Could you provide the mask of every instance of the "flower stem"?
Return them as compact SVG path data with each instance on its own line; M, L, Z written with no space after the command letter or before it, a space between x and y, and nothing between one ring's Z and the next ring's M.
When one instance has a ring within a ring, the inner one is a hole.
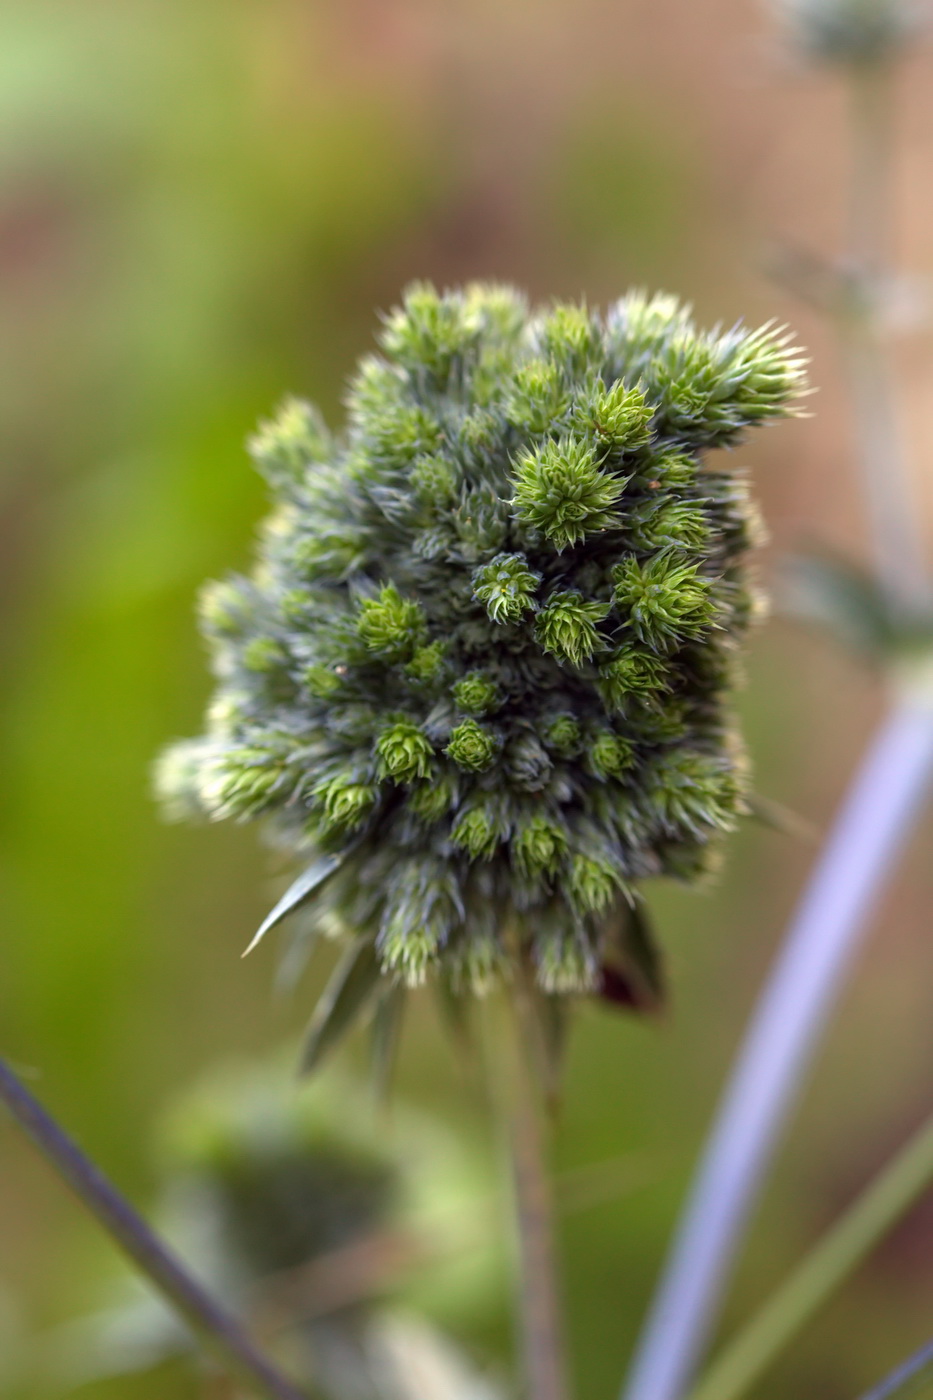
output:
M307 1393L287 1379L257 1348L234 1317L226 1312L153 1233L150 1228L24 1086L4 1061L0 1058L0 1099L58 1173L73 1189L104 1229L183 1319L223 1367L268 1400L307 1400Z
M507 1062L499 1097L505 1118L513 1187L515 1223L518 1237L518 1309L525 1380L528 1400L568 1400L561 1307L557 1282L554 1211L547 1161L545 1129L536 1065L538 1061L537 1033L530 992L519 973L503 1015L506 1024Z
M883 886L915 818L933 770L933 704L925 697L904 699L886 716L851 786L752 1019L710 1137L624 1393L626 1400L678 1400L686 1391L718 1310L720 1298L782 1127Z

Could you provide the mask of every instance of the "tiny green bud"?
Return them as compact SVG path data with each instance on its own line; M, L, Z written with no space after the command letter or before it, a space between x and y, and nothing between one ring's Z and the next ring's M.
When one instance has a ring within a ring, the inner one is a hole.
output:
M499 553L488 563L477 569L473 577L473 597L485 606L490 617L496 623L517 623L526 612L535 608L535 592L542 577L530 569L524 554Z
M658 695L670 689L669 666L665 659L642 647L629 645L619 650L606 662L600 666L597 687L605 707L612 712L623 712L627 702L633 699Z
M620 873L607 862L598 860L581 853L571 856L569 878L571 898L582 913L593 914L603 913L614 903L624 886L624 881Z
M574 589L552 594L538 614L535 626L535 637L542 649L579 667L604 645L596 625L608 616L609 606L595 601L587 601Z
M545 535L559 551L595 532L603 531L618 523L620 517L612 508L622 495L627 479L601 470L593 447L584 438L568 436L556 441L552 439L518 458L513 503L518 520Z
M712 626L716 610L715 602L711 595L711 581L699 575L697 565L680 562L676 555L661 553L643 564L631 557L613 571L615 581L614 600L625 622L640 641L659 652L668 650L686 640L700 636Z
M335 779L325 785L320 794L323 798L325 819L330 826L350 830L355 829L361 825L372 809L378 795L378 789L368 784L349 782L339 779Z
M687 501L659 498L648 502L630 512L625 521L626 532L635 549L652 552L669 548L690 552L700 551L710 538L710 521L701 506Z
M544 817L536 816L519 827L512 839L511 846L512 857L520 873L527 878L536 878L555 875L567 848L566 834L561 827Z
M532 433L543 434L562 416L569 404L569 397L562 383L562 376L557 366L542 359L535 359L521 366L516 372L511 391L506 401L506 415L511 423Z
M541 321L537 329L537 337L548 358L569 374L581 375L599 355L602 347L602 337L598 321L592 317L585 306L568 303L558 303Z
M580 751L582 734L579 722L572 714L564 712L549 720L544 728L543 735L545 745L563 758L572 758Z
M470 714L482 715L496 708L499 701L498 691L494 681L482 671L471 671L453 686L454 699L460 708Z
M603 729L587 742L585 753L588 765L596 777L604 779L620 777L634 763L634 752L632 744L625 738L607 729Z
M327 461L332 449L332 440L319 412L314 406L294 398L285 399L276 418L261 425L259 430L249 443L249 451L258 467L273 486L284 488L302 481L311 464Z
M471 859L489 859L494 854L500 838L500 827L490 804L480 803L465 810L458 817L450 834L454 844L466 850Z
M417 649L405 669L405 674L416 684L429 686L440 681L445 671L445 644L440 640Z
M435 454L417 457L412 467L410 480L413 489L421 502L428 507L442 508L449 505L455 498L458 487L458 476L452 464L446 459Z
M420 603L402 597L394 584L383 585L377 597L363 600L357 622L357 631L368 650L387 661L403 661L409 658L420 643L425 631L424 611Z
M471 718L462 722L452 731L445 753L463 769L477 772L485 770L493 762L499 746L494 733Z
M377 738L375 747L382 775L390 777L401 784L429 776L433 764L434 750L429 740L417 725L406 721L397 721L382 731Z
M583 399L577 410L577 419L607 441L617 450L631 450L645 446L651 439L651 423L654 413L654 406L648 402L644 388L638 384L628 387L619 379L607 390L601 383Z

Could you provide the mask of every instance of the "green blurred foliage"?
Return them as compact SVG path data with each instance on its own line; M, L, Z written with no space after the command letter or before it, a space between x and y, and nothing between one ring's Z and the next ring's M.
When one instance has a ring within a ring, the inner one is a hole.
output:
M0 1049L37 1075L36 1088L135 1200L151 1198L150 1124L164 1101L218 1055L265 1051L299 1028L326 973L326 955L291 1000L272 994L274 948L238 960L283 873L247 830L163 828L149 799L149 763L166 740L196 730L209 683L192 619L200 581L246 563L263 496L241 442L287 390L308 395L336 422L343 380L371 337L374 308L390 306L408 278L507 277L536 295L585 293L594 302L644 282L695 298L703 319L794 314L749 275L740 199L752 139L765 141L783 109L733 95L761 26L751 7L720 0L690 18L676 0L647 9L592 0L435 7L413 0L82 0L6 0L0 14L0 402L4 423L0 481L0 913ZM704 1126L751 996L811 855L806 846L750 826L732 845L724 878L706 895L660 891L653 908L669 951L674 1005L660 1026L586 1011L573 1043L556 1159L576 1187L562 1225L573 1354L582 1400L613 1394ZM922 937L933 888L928 864L915 855L797 1122L729 1308L738 1319L878 1163L930 1100L930 953ZM857 668L800 633L774 625L756 641L744 709L761 791L824 821L878 702ZM108 1247L5 1123L0 1126L0 1361L37 1345L42 1328L86 1310L115 1269ZM843 1400L920 1340L933 1304L932 1219L920 1212L809 1334L761 1396L807 1392ZM474 1150L492 1153L482 1105L425 1004L407 1025L398 1082L407 1096L446 1119ZM806 457L807 423L779 430L752 461L779 528L849 497L838 463ZM503 1363L512 1339L504 1280L480 1300L435 1310L481 1362ZM170 1370L152 1379L84 1388L86 1400L188 1400L191 1378ZM828 480L817 492L790 466L796 454ZM572 1174L603 1159L621 1163L603 1175ZM813 123L797 128L800 149L812 142ZM821 130L827 165L840 154Z

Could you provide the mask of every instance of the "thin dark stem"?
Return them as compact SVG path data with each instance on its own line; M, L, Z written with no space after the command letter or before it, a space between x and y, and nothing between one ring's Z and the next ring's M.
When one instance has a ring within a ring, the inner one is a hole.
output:
M926 1344L905 1362L900 1365L877 1386L863 1396L861 1400L886 1400L920 1377L933 1366L933 1341Z
M0 1058L0 1099L63 1179L70 1185L91 1213L225 1369L269 1400L307 1400L307 1393L287 1379L257 1348L234 1317L225 1311L166 1248L150 1228L25 1087Z
M568 1400L561 1307L557 1282L554 1217L539 1088L533 1068L536 1060L535 1027L530 1000L531 993L518 977L506 1015L510 1045L506 1070L508 1101L505 1106L512 1173L519 1249L519 1308L524 1369L529 1400Z

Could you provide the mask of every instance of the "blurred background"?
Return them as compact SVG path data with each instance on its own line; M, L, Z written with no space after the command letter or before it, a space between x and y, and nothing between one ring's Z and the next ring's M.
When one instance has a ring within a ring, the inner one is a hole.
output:
M764 269L777 242L832 252L840 239L847 154L845 101L837 79L802 68L781 45L772 12L751 0L464 0L458 6L396 0L6 0L0 44L0 621L1 1049L119 1184L148 1211L162 1188L154 1124L210 1065L274 1051L301 1029L318 986L277 998L271 945L243 964L238 956L280 886L252 829L173 829L160 824L148 790L151 757L167 740L197 731L209 684L192 612L201 580L247 564L264 497L241 443L287 390L315 399L333 424L354 358L370 347L375 318L411 279L507 278L533 294L607 301L636 283L692 300L701 320L790 321L813 355L813 416L764 433L746 453L773 537L762 568L807 539L864 555L848 410L830 335L817 317L767 280ZM577 1017L556 1152L567 1198L561 1228L574 1369L582 1400L614 1394L732 1049L813 854L806 842L749 823L731 844L721 880L701 895L660 887L650 895L670 965L671 1008L652 1024L585 1007ZM932 1106L933 873L928 822L899 870L782 1154L728 1305L727 1323L741 1319ZM507 1266L487 1200L496 1163L482 1108L424 998L406 1027L396 1088L403 1107L381 1119L362 1098L353 1110L404 1157L406 1113L420 1114L457 1144L459 1202L484 1262L479 1272L431 1258L407 1269L396 1293L452 1336L479 1369L507 1375L510 1337ZM823 637L775 619L754 637L742 707L760 791L824 828L882 702L875 679ZM121 1265L33 1152L6 1122L0 1123L0 1396L60 1396L64 1383L32 1373L50 1332L104 1301ZM933 1200L918 1208L801 1339L759 1394L848 1398L926 1336L933 1313ZM933 50L921 47L902 66L894 217L898 258L922 277L933 272ZM898 341L898 381L921 498L931 507L930 343L917 329ZM182 1357L150 1375L88 1381L75 1393L89 1400L200 1395L196 1372ZM337 1070L363 1073L363 1048L353 1045Z

